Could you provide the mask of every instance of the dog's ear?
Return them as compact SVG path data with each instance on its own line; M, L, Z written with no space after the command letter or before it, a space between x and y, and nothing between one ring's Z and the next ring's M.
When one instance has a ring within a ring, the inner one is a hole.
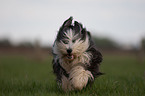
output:
M83 28L81 32L82 38L84 41L86 38L87 32L85 28Z
M82 35L82 39L85 39L87 35L90 39L91 37L91 33L84 28L83 28L81 32Z
M72 16L64 22L62 26L62 27L66 27L71 26L73 18Z
M88 30L87 33L88 35L91 39L91 34Z
M83 27L82 28L82 24L81 24L76 21L74 23L74 28L77 32L81 32Z

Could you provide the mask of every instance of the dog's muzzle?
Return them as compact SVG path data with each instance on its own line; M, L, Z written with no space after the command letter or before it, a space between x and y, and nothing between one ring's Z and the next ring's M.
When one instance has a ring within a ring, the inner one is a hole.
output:
M67 49L67 53L70 54L71 54L72 50L73 49Z
M70 53L72 53L72 49L67 49L67 53L69 53L65 56L67 56L67 59L72 60L74 59L74 55L72 54Z

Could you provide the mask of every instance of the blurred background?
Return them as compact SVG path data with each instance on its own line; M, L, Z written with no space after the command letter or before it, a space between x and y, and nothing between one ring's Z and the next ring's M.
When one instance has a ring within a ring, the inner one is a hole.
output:
M51 52L51 48L56 36L57 32L64 21L71 16L73 16L75 20L81 22L92 34L96 42L97 47L101 49L104 53L108 52L112 53L113 52L134 53L136 54L141 51L145 50L145 14L145 0L111 0L107 1L101 0L47 0L38 1L40 0L12 0L14 1L8 0L1 0L0 3L0 53L9 53L13 54L20 53L30 54L30 51L42 51L37 53L41 53L47 55Z
M113 50L131 50L138 51L144 48L145 30L145 0L110 0L108 1L100 0L46 0L38 1L40 0L12 0L14 1L9 0L5 1L6 0L1 0L0 3L0 49L2 52L6 51L6 52L10 51L12 52L17 50L21 51L26 49L27 51L35 49L37 47L39 47L46 50L50 49L55 39L57 32L64 21L71 16L73 16L75 20L81 22L92 34L96 42L96 45L104 51L112 49ZM43 52L46 53L48 52Z
M127 78L124 74L131 75L132 74L138 78L138 76L145 78L145 15L145 0L40 0L0 0L0 77L1 83L0 89L7 85L6 83L10 81L12 83L14 79L21 80L27 79L38 80L48 80L49 82L50 77L54 79L52 76L52 67L51 63L52 59L51 48L56 36L57 32L62 24L67 19L71 16L73 16L75 20L82 23L84 27L86 27L88 31L90 31L98 49L102 52L104 59L101 67L102 71L109 74L106 76L119 76ZM36 75L35 71L39 71L36 73L40 75ZM3 90L4 94L6 92Z

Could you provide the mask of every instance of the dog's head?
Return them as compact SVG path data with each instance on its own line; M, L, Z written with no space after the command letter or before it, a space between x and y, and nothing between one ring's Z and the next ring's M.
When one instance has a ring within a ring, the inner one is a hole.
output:
M81 24L76 21L75 21L73 25L72 22L73 18L71 17L65 21L59 30L54 46L54 49L55 53L59 55L61 59L62 57L63 59L71 61L78 57L87 50L90 44L90 33L84 28L83 28L82 24Z

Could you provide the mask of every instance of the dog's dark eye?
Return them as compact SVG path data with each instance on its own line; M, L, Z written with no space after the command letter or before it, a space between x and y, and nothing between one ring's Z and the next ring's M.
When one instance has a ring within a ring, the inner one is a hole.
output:
M68 44L69 42L65 40L63 42L64 44Z
M76 40L72 40L72 41L74 44Z

